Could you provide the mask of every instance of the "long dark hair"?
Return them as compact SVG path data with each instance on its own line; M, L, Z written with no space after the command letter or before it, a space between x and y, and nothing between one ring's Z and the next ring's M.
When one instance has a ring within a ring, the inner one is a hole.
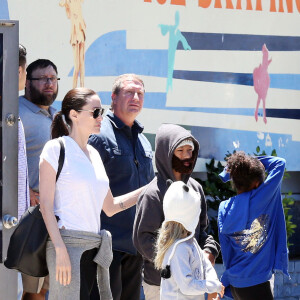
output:
M69 135L69 131L68 127L72 127L72 122L69 116L70 112L72 109L76 111L80 110L83 106L87 104L87 99L92 96L97 94L93 90L86 88L74 88L67 93L64 98L62 102L62 109L55 116L52 123L51 129L51 133L52 139L60 137L65 135Z

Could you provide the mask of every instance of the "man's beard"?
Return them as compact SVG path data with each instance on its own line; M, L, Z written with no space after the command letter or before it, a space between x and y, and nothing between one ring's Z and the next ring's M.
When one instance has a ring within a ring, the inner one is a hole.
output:
M31 84L30 85L30 101L35 104L38 105L49 106L53 103L57 96L58 92L58 86L56 92L52 92L54 93L51 95L46 95L43 93L42 93Z
M180 173L183 174L191 174L194 168L195 157L194 152L192 156L190 159L181 160L176 156L173 153L172 162L172 167L175 171ZM189 166L186 166L183 164L187 162L190 163Z

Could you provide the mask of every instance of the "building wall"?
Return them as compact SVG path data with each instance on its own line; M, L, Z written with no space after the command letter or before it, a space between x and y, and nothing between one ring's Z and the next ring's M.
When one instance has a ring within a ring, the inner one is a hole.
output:
M99 95L105 108L110 105L111 88L115 77L123 73L137 73L144 79L146 90L143 113L138 118L145 126L145 132L154 136L161 123L174 123L187 127L200 142L200 156L196 167L196 171L205 171L205 161L213 157L222 161L227 151L242 150L251 153L258 147L269 155L275 148L278 155L287 159L287 170L300 172L300 133L299 129L300 109L300 72L299 1L251 0L244 1L230 0L107 0L98 1L0 0L0 19L9 17L20 21L20 42L28 48L28 63L38 58L44 57L53 60L57 66L60 79L58 97L54 104L59 110L64 96L74 85L74 56L70 38L84 44L85 86L94 89ZM85 40L77 36L76 26L83 28ZM75 85L83 85L78 79ZM50 31L56 34L46 34Z
M297 225L297 226L294 233L291 237L289 241L292 244L289 248L290 254L290 258L300 258L300 199L299 195L293 195L293 199L294 197L296 199L294 203L290 209L290 214L291 212L292 217L291 221L295 224Z
M300 260L293 260L289 262L289 273L291 278L290 280L285 276L281 274L275 274L274 287L274 300L300 300ZM220 277L224 271L224 267L220 264L216 264L215 268L220 279ZM231 298L225 297L222 299L229 299Z

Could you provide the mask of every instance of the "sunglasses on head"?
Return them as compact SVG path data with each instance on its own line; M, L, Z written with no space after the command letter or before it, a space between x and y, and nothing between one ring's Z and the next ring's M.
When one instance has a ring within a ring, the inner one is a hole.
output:
M77 110L78 111L85 111L92 112L93 114L93 118L96 119L99 117L100 114L102 116L105 110L104 108L96 108L93 110L83 110L85 109Z

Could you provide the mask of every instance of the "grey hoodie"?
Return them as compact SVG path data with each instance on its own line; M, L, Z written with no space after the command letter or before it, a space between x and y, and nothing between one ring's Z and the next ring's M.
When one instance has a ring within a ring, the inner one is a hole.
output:
M136 248L143 257L144 261L144 281L149 284L159 286L161 278L159 271L154 268L153 259L155 254L154 247L158 230L164 220L163 205L163 198L167 189L166 180L168 179L175 180L172 168L172 159L174 151L183 140L190 138L193 140L197 157L199 150L199 144L195 138L190 133L190 132L179 126L171 124L162 124L158 130L155 143L155 161L158 174L148 185L139 198L136 207L136 212L133 231L133 242ZM200 194L201 198L201 210L200 219L195 233L195 237L201 248L217 257L219 252L219 245L214 241L213 237L208 235L205 231L207 227L208 223L206 201L201 185L189 175L183 175L182 180Z

